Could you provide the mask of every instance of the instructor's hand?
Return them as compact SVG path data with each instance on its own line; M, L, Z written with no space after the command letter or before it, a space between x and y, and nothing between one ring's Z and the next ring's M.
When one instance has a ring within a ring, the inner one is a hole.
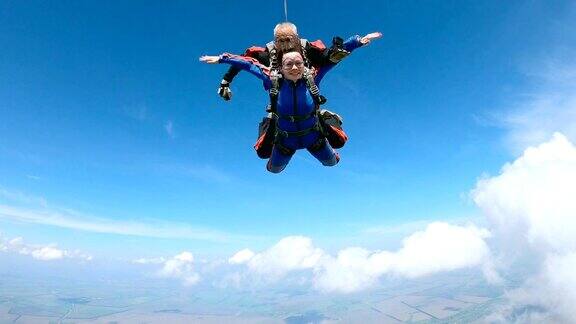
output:
M382 33L378 32L372 32L374 33L370 33L361 38L360 41L363 45L368 45L373 39L377 39L382 37Z
M208 64L214 64L219 63L220 56L211 56L206 55L202 56L198 59L202 62L204 62Z

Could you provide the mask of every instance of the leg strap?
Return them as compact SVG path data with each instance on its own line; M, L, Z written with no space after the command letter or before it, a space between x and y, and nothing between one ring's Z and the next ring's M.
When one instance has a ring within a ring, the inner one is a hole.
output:
M278 141L276 141L275 146L279 151L281 153L284 155L293 155L295 152L295 150L288 147L284 145Z
M323 148L326 144L326 142L325 137L321 136L308 148L313 152L318 151Z

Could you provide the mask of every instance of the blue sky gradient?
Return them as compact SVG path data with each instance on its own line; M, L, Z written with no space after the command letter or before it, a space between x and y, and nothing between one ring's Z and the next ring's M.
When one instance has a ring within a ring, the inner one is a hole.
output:
M341 164L331 168L323 167L306 152L298 152L283 174L271 175L252 149L267 98L258 80L244 72L232 83L233 101L223 102L215 91L227 66L211 66L198 63L198 56L240 52L251 45L263 45L271 39L273 26L283 19L282 1L239 2L141 1L137 2L91 1L4 1L0 8L0 205L24 208L31 214L45 213L61 215L57 224L48 225L45 216L32 221L0 213L0 233L7 237L21 236L39 244L53 243L102 257L134 258L173 255L185 249L207 256L228 256L242 248L262 249L286 235L308 235L329 251L352 245L374 248L395 247L404 233L423 221L477 218L477 211L466 196L482 173L497 173L501 166L516 155L504 140L511 130L497 117L508 113L527 94L538 89L538 82L529 76L552 57L563 58L574 48L574 4L568 1L355 1L306 1L290 0L288 18L298 26L300 35L311 40L322 39L328 45L333 37L381 31L384 37L355 52L327 75L321 88L328 100L327 107L343 116L350 141L341 151ZM391 236L377 235L377 228L408 226Z

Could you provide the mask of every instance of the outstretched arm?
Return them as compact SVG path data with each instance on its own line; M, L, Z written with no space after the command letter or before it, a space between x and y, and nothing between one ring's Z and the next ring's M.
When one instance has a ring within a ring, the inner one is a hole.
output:
M361 38L360 41L364 47L365 44L366 45L370 44L371 41L382 37L382 33L378 32L372 32L374 33L370 33Z
M248 72L254 75L260 79L265 82L265 86L270 83L269 73L269 69L263 65L253 58L229 54L226 53L219 56L201 56L199 60L208 64L225 63L237 68Z
M349 51L350 52L360 47L369 45L373 40L377 39L382 37L382 33L378 32L373 32L361 37L357 35L349 38L345 41L343 45L345 50Z
M373 40L377 39L382 37L382 33L378 32L374 32L366 35L362 37L357 35L349 38L342 43L342 48L349 53L345 55L347 55L356 49L360 47L369 45ZM343 57L337 61L327 65L320 67L320 68L316 76L316 82L319 83L328 71L330 71Z
M248 48L242 56L246 57L250 57L255 59L259 62L265 65L269 65L269 54L266 48L257 46L253 46ZM230 66L228 70L224 75L222 81L227 81L225 82L231 83L236 76L236 75L242 70L234 66Z
M230 85L235 77L242 70L234 66L230 66L228 70L224 75L221 81L218 89L218 93L223 99L227 101L231 99L232 95L232 90L230 89ZM255 58L261 63L267 66L269 65L269 54L266 48L254 46L247 49L243 55L243 56Z

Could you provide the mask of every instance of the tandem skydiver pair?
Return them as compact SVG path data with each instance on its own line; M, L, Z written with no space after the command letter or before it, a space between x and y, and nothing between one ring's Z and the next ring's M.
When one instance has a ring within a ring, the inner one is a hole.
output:
M320 41L311 42L299 38L296 26L288 21L277 25L274 29L274 40L263 47L251 47L242 55L235 55L227 53L217 56L202 56L200 60L207 63L223 63L232 65L221 81L218 93L224 100L230 100L232 95L229 85L240 70L248 71L263 81L264 89L269 92L270 101L267 107L267 115L260 124L258 140L254 146L259 157L268 159L267 170L274 173L278 173L284 170L296 150L305 148L325 166L332 166L337 164L340 158L334 148L341 148L348 138L342 127L342 119L336 114L319 107L327 101L320 93L319 84L326 73L355 49L368 44L374 39L381 37L380 33L370 33L363 37L353 36L345 41L339 37L334 37L332 46L328 48Z

